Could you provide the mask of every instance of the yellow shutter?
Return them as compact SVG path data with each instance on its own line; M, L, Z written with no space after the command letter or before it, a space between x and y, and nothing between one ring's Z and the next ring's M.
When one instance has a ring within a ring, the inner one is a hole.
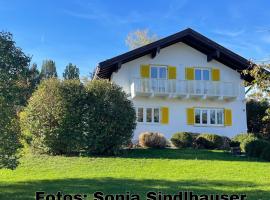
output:
M194 119L195 121L194 117L195 119L194 112L194 108L187 108L187 124L190 125L194 125Z
M169 108L167 107L162 107L161 110L161 123L164 124L168 124L169 122Z
M176 71L176 67L172 66L168 66L168 79L176 79L177 73Z
M212 69L212 80L215 81L220 81L220 70L218 69Z
M194 68L186 68L185 71L186 76L186 80L194 80Z
M140 70L140 72L141 78L149 78L150 76L150 65L141 65Z
M232 111L229 109L224 109L224 125L227 126L232 126Z

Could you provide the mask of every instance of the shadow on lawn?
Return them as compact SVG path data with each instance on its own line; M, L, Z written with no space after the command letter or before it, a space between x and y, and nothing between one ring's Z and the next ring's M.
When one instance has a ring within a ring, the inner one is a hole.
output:
M20 182L8 184L0 182L0 199L25 200L29 200L34 199L35 191L44 191L47 193L56 193L57 191L61 191L66 194L74 194L78 193L83 194L88 194L89 198L87 199L92 199L92 194L96 191L101 191L107 194L124 193L128 191L131 193L141 195L141 199L145 199L144 196L148 191L160 191L164 193L168 193L173 194L179 191L192 191L197 194L234 194L232 193L241 194L245 194L248 196L248 200L255 200L259 199L264 200L269 199L270 195L270 191L257 190L256 187L265 185L259 185L249 182L242 182L217 180L213 181L185 180L174 181L158 180L140 180L126 179L104 178L98 178L96 179L73 179L47 180L24 182Z
M197 149L128 149L123 151L123 154L118 157L127 158L131 158L158 159L176 159L197 160L210 160L231 161L254 161L259 162L257 161L264 162L264 161L255 158L241 157L237 157L232 155L231 153L222 151L216 151Z

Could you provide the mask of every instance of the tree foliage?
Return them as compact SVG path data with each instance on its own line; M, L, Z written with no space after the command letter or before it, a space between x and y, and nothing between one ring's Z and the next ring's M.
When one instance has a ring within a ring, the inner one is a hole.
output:
M243 74L251 76L253 80L251 81L253 82L246 82L246 85L255 88L257 93L260 93L264 100L265 99L270 100L270 64L267 65L253 65L252 68L244 71ZM263 118L263 120L268 121L266 122L270 123L270 109L269 107L266 111L266 115Z
M17 125L17 113L21 106L25 105L26 102L29 95L29 81L28 83L30 57L25 55L20 48L16 47L12 34L5 32L0 32L0 168L5 167L13 169L17 166L18 162L18 151L21 146L19 140L20 131Z
M158 40L158 36L154 34L150 34L148 29L141 29L143 30L138 30L131 32L127 35L126 42L125 40L127 47L128 45L129 49L133 49L146 45L155 41Z
M65 80L72 79L79 79L80 71L79 73L79 68L74 65L71 63L69 63L66 67L64 73L63 72L63 77Z
M55 78L59 76L57 74L55 62L52 60L44 60L42 64L41 72L40 75L42 79Z

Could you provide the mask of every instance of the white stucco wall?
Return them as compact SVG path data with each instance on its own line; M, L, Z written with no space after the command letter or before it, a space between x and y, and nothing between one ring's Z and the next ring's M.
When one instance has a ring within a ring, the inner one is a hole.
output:
M137 97L132 99L135 107L141 106L146 107L168 107L170 116L169 124L164 125L162 124L156 124L138 123L135 133L134 139L136 139L141 132L146 131L155 131L163 133L169 139L173 133L180 131L186 131L202 133L214 133L231 137L241 132L246 132L247 128L246 121L246 110L244 86L240 86L241 88L239 98L233 101L201 99L196 100L192 99L172 99L168 98L164 99L159 97ZM215 60L207 62L207 56L202 53L183 43L178 43L161 50L159 54L153 59L148 55L142 57L124 64L119 71L113 74L111 80L122 87L125 92L130 93L130 85L133 78L140 78L140 64L160 64L176 66L177 68L177 80L185 80L185 67L193 67L220 68L220 81L234 82L236 86L242 84L243 80L240 79L240 74L232 69ZM232 126L220 127L209 126L207 127L187 125L186 120L186 107L205 107L224 108L231 109L233 113L233 121Z

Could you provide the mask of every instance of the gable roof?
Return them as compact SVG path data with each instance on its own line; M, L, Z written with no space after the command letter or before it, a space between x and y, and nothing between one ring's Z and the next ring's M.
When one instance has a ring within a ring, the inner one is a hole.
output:
M203 53L207 56L207 61L214 59L235 70L241 73L241 71L252 67L252 63L248 60L235 53L213 41L190 28L184 30L177 33L143 46L125 53L101 62L99 64L96 69L94 78L101 78L110 79L112 73L117 71L121 66L123 64L143 56L145 55L149 55L153 58L158 54L160 50L176 43L182 42ZM247 81L251 81L251 77L246 75L241 74L241 77Z

